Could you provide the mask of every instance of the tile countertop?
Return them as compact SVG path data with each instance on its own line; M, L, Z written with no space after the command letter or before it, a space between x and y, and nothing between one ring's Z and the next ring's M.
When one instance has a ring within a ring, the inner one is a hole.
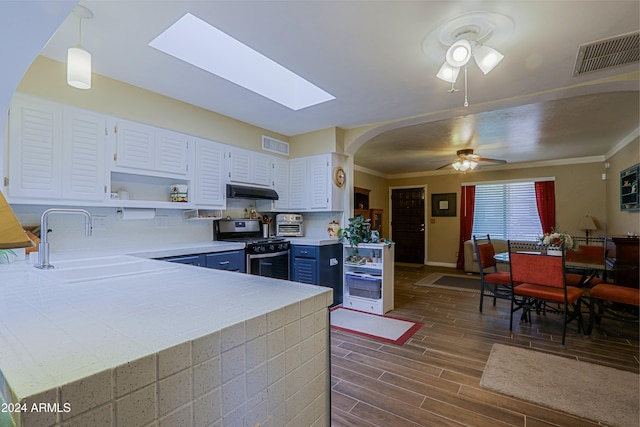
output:
M326 237L313 237L297 237L285 238L290 240L291 244L296 245L319 246L338 244L342 245L342 243L338 241L338 239Z
M297 303L327 308L332 302L332 293L328 288L243 274L139 258L147 258L238 249L238 245L214 242L157 249L143 248L113 258L145 267L141 272L129 275L77 281L56 280L65 267L64 259L73 259L73 253L52 254L52 265L59 261L61 268L40 271L24 260L0 266L0 387L6 382L17 397L29 396L153 353ZM97 256L112 256L117 254L104 252L76 258L74 265L87 267L100 260ZM85 270L99 270L108 267L104 265Z

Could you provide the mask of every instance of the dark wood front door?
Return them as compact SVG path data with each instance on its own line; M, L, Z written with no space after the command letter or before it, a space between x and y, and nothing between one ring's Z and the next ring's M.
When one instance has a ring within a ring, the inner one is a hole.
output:
M392 213L391 217L392 225L392 239L395 243L395 261L400 262L424 264L425 256L425 225L424 221L425 215L425 196L423 188L411 188L407 189L392 189Z

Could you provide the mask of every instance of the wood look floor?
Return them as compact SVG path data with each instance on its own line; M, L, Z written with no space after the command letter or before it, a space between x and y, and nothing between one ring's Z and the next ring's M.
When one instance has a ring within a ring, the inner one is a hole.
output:
M421 267L395 267L395 309L388 315L423 322L424 326L402 347L335 330L331 330L332 427L379 426L519 426L528 427L561 426L589 427L601 424L482 389L479 382L493 343L524 347L635 372L639 372L638 326L606 321L588 337L578 333L576 323L569 323L565 347L561 345L561 327L554 315L533 317L533 325L522 324L514 318L513 335L509 330L509 301L499 299L495 308L485 298L484 313L478 313L479 295L473 292L455 291L414 285L418 280L434 272L462 273L452 269Z

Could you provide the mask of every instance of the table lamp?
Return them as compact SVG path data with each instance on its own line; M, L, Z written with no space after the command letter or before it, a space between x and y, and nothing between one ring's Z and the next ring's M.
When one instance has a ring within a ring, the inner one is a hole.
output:
M0 191L0 249L26 248L36 246L28 237L2 193Z
M593 230L597 230L597 227L592 217L591 217L587 215L582 219L580 223L579 228L585 231L586 237L586 243L588 246L589 242L589 232Z

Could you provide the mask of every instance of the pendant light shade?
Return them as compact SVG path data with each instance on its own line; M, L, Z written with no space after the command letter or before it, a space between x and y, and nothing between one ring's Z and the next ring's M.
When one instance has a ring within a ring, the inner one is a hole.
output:
M67 57L67 83L71 86L80 89L91 89L92 58L89 52L82 48L82 19L92 19L94 15L92 11L81 5L76 5L73 10L73 14L78 17L78 42L76 46L68 48Z
M91 89L91 75L92 71L91 58L91 54L79 46L69 48L67 55L67 83L71 86L80 89Z

